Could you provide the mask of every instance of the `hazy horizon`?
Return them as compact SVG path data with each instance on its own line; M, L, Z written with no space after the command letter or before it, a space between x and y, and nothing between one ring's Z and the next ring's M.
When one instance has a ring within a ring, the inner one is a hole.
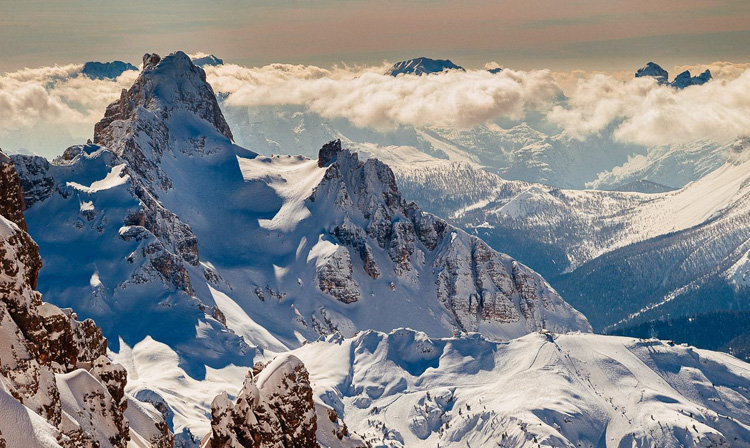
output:
M651 60L666 67L723 61L750 62L750 3L740 0L705 1L701 0L649 2L639 0L625 3L584 0L561 7L549 0L452 2L437 0L402 2L347 1L281 2L223 0L207 6L198 1L149 3L138 1L125 4L104 4L89 0L73 3L39 2L4 2L0 7L0 72L11 72L22 68L80 63L92 60L121 60L138 64L145 51L166 54L176 50L212 53L231 63L256 67L271 63L309 64L326 67L336 64L371 65L423 56L450 60L468 68L478 68L490 60L514 69L631 71Z

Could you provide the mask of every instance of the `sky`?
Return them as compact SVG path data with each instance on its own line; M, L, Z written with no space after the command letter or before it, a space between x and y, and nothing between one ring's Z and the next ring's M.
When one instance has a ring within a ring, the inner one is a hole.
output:
M489 60L514 69L591 70L633 70L651 59L666 67L722 61L750 62L750 0L731 0L405 0L220 0L208 1L186 0L137 0L122 2L99 0L0 0L0 72L11 72L22 68L118 59L138 63L145 52L166 54L175 50L212 53L229 62L249 66L280 62L330 67L335 64L376 64L421 56L450 59L464 67L480 67Z
M164 56L179 49L191 54L212 53L227 62L224 66L206 68L207 78L216 91L227 94L226 106L300 108L327 118L344 118L359 127L385 131L401 126L441 126L459 129L537 116L569 136L582 139L608 131L619 142L649 146L679 144L697 140L723 141L750 135L750 0L451 0L350 0L267 1L229 0L104 1L0 0L0 148L11 151L28 150L53 157L69 145L85 142L105 110L138 77L138 70L125 72L119 79L93 80L79 74L84 61L125 60L140 68L144 52L155 52ZM634 71L653 60L669 71L670 79L687 68L695 75L709 68L715 80L703 85L680 90L658 85L653 79L634 79ZM389 63L420 56L450 59L468 70L421 77L384 75ZM505 68L498 76L484 70L488 62Z

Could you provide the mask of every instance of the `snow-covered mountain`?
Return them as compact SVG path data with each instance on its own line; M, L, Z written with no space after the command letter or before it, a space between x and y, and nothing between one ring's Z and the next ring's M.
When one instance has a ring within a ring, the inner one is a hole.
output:
M573 303L587 311L597 327L631 324L652 320L720 310L748 310L750 295L748 252L750 248L750 156L748 140L741 140L736 144L725 165L703 178L675 192L667 193L646 205L628 213L628 238L631 242L581 266L555 283Z
M520 263L403 199L390 168L375 159L363 161L335 140L324 146L315 160L299 156L264 157L232 144L232 135L202 70L180 51L164 58L147 53L139 80L108 108L103 119L95 127L94 144L71 147L52 163L38 157L14 156L24 185L30 233L39 241L45 265L40 274L39 288L60 306L74 306L82 317L95 317L109 339L113 356L133 374L130 389L137 396L166 401L174 412L173 427L178 433L189 424L198 434L207 432L206 411L214 395L226 388L226 377L239 383L249 365L334 331L349 336L367 328L388 331L405 325L438 336L450 335L454 327L505 340L542 329L591 331L585 318L562 300L543 278Z
M491 342L476 334L457 338L432 338L414 330L400 329L387 334L370 330L348 340L334 336L299 348L290 354L305 364L316 404L330 407L347 422L350 431L360 436L373 447L408 447L431 446L449 447L484 446L518 447L641 446L677 447L688 446L750 446L750 366L732 356L658 341L588 334L532 334L507 342Z
M216 66L224 64L224 61L212 54L206 55L201 55L193 57L192 60L194 64L200 67L209 66Z
M464 68L459 66L448 60L442 60L423 57L419 57L413 59L397 62L385 73L392 76L397 76L403 74L425 75L435 73L439 73L448 70L457 70L464 71Z
M594 191L565 190L543 185L504 180L471 164L420 158L396 166L395 172L405 196L423 204L426 210L449 217L451 222L481 237L495 248L510 252L553 281L564 297L584 312L598 329L623 321L650 319L724 309L747 309L750 292L746 285L746 255L750 238L750 189L750 169L745 140L735 143L722 167L679 190L658 194Z
M466 229L514 238L523 231L528 237L506 247L522 253L525 241L569 227L570 233L558 233L564 262L582 269L605 254L712 223L746 228L747 157L742 145L734 148L729 162L715 173L680 190L658 194L569 190L502 178L478 167L475 155L433 130L404 129L372 135L380 139L410 137L416 146L384 145L363 140L351 146L327 135L329 123L289 114L288 122L303 120L311 131L293 132L292 149L318 133L326 144L313 156L263 156L233 144L233 133L202 70L180 51L164 58L146 53L138 80L109 107L95 129L93 143L70 147L55 161L27 155L14 156L27 208L26 220L44 261L37 288L58 306L73 306L80 317L95 317L109 341L108 354L129 373L124 395L167 423L156 427L153 419L129 417L131 431L148 440L138 427L177 432L176 446L229 447L308 447L314 440L325 446L479 446L494 443L517 446L641 445L747 446L750 439L750 367L729 356L653 341L590 335L590 324L537 273L479 239L406 200L399 186L430 199L425 207L451 207L451 221L466 220ZM547 139L529 126L514 128L512 141ZM732 264L731 279L739 285L747 276L746 255ZM99 357L91 369L123 372ZM109 419L86 426L108 432ZM586 226L599 225L600 234L592 239ZM488 139L510 132L487 128Z
M707 69L699 75L695 76L691 76L690 71L686 70L677 75L671 84L674 87L680 89L688 87L694 85L700 85L704 84L712 79L712 74L711 76L710 70Z
M645 66L637 70L635 74L635 78L644 77L650 77L656 79L659 84L668 84L668 72L659 65L653 62L648 62Z
M313 433L322 446L341 447L500 446L504 447L577 446L750 446L750 365L727 355L663 341L576 333L560 335L545 331L504 342L490 341L475 333L451 338L433 338L410 329L397 329L387 334L369 330L347 339L335 334L282 355L265 365L256 365L246 378L235 403L222 393L212 403L212 430L203 440L202 447L307 446Z
M37 246L26 231L20 183L11 159L0 152L0 247L0 371L0 445L4 447L73 447L88 446L111 447L172 447L172 437L162 416L152 405L139 401L125 392L126 372L122 366L111 363L107 356L107 342L98 326L90 319L79 321L73 310L60 308L42 300L36 289L38 272L42 264Z

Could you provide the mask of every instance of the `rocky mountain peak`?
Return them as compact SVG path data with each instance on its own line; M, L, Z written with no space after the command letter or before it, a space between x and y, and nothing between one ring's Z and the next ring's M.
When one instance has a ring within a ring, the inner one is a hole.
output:
M169 120L173 117L180 116L179 125L184 126L189 123L195 128L201 125L190 121L205 121L203 133L215 133L232 141L233 137L216 100L213 90L206 80L205 72L193 63L189 56L179 51L162 58L156 54L145 54L143 60L143 69L137 80L130 89L122 91L120 99L112 103L108 106L103 119L95 125L94 136L94 143L110 147L121 155L124 149L128 145L127 140L140 130L153 144L154 148L159 154L163 151L171 132L179 130L170 128Z
M144 70L155 67L156 65L160 62L161 58L158 54L154 53L153 54L149 53L145 53L143 57L143 64L142 69Z
M635 78L646 77L651 77L656 79L659 84L668 84L668 72L661 67L657 64L653 62L648 62L645 66L637 70L635 74Z
M219 58L212 54L208 54L210 55L198 56L194 57L192 60L194 64L200 67L209 66L216 66L223 65L224 61L220 58Z
M425 57L419 57L395 63L386 73L386 74L393 76L397 76L400 74L408 74L425 75L435 73L440 73L449 70L454 70L465 71L464 68L455 64L449 60L445 60L433 59Z
M25 232L27 228L23 213L25 206L20 182L12 159L5 154L0 149L0 183L3 193L0 197L0 214L20 227Z
M319 150L318 163L318 167L324 167L335 161L336 157L342 150L341 141L339 139L328 142Z
M635 74L635 78L646 77L651 77L657 80L658 84L663 85L668 85L677 89L682 89L691 86L704 84L712 79L712 75L708 69L697 76L691 76L690 70L685 70L675 77L673 81L669 83L668 76L668 72L656 63L650 62L647 65L637 70Z
M308 372L302 362L294 355L280 355L261 369L257 376L249 372L237 397L236 402L232 402L225 393L216 397L211 406L211 433L201 446L207 448L279 447L287 448L307 446L316 446L317 417Z
M708 69L696 76L691 76L690 70L686 70L676 76L671 85L676 88L680 89L691 86L696 85L701 85L707 82L712 79L712 75Z
M496 252L481 240L455 228L443 220L423 211L414 203L408 203L400 193L392 170L378 159L359 160L357 154L347 149L339 149L341 142L331 142L320 152L324 155L335 153L335 160L324 157L328 167L324 178L310 197L313 202L333 204L340 220L328 230L339 247L317 266L317 286L323 292L346 304L361 300L362 282L390 278L392 291L401 286L422 285L423 289L434 288L435 299L451 314L456 326L465 330L497 332L494 336L504 337L515 331L525 333L543 328L566 331L573 329L591 331L587 320L571 307L536 273L506 255ZM363 280L357 280L357 271L368 274Z

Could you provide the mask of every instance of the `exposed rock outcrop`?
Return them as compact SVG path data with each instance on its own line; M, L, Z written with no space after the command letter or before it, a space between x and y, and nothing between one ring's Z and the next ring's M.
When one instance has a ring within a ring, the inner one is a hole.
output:
M691 76L690 70L685 70L675 77L673 81L669 83L668 76L668 72L657 64L650 62L647 65L637 70L635 74L635 78L646 77L654 78L660 85L668 85L677 89L683 89L690 86L704 84L712 79L712 75L708 69L697 76Z
M201 443L202 448L264 448L268 447L289 448L318 446L316 437L317 419L308 373L302 362L294 356L286 354L277 357L256 374L249 372L235 402L231 401L225 392L215 398L211 408L211 432Z

